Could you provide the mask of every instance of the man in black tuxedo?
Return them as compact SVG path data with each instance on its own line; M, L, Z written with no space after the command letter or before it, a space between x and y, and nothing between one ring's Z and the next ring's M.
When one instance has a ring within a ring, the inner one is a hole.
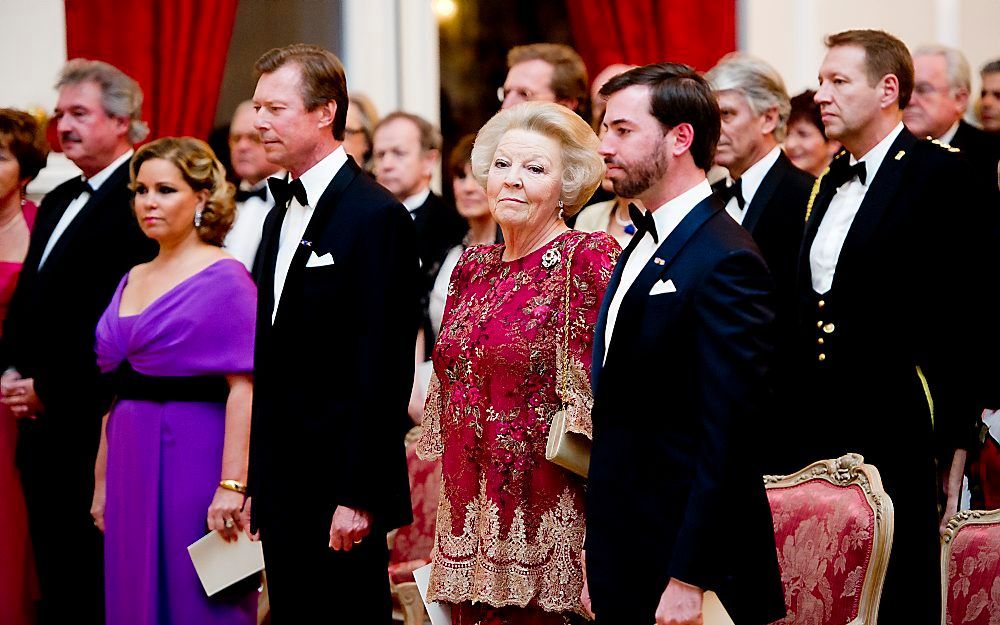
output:
M373 154L375 179L391 192L407 209L415 225L422 277L421 294L423 353L429 358L434 339L428 312L429 295L442 263L449 250L460 243L467 230L467 225L457 212L430 189L431 178L439 163L442 140L440 133L430 122L414 114L396 111L383 118L373 130Z
M782 151L780 144L786 134L791 105L781 77L769 64L748 55L732 52L706 74L719 102L722 122L720 139L714 161L729 171L729 181L721 181L712 188L725 205L727 212L752 235L768 265L776 286L779 323L789 304L804 225L805 210L814 181L814 177L795 167Z
M784 615L784 601L776 555L771 516L753 446L745 445L748 433L760 428L772 342L772 283L765 264L749 234L728 216L706 180L720 132L720 112L708 83L688 66L667 63L636 68L611 79L600 92L608 98L601 149L616 195L639 198L651 212L631 211L638 231L620 258L608 288L597 323L593 368L593 443L588 490L586 556L589 590L597 622L622 625L656 623L701 623L703 591L714 590L737 623L767 623ZM726 521L737 510L739 522Z
M142 93L136 82L107 63L77 59L66 64L58 82L59 95L54 117L62 150L84 173L58 186L45 196L5 325L0 350L4 401L20 421L17 458L22 478L42 594L39 610L39 623L103 623L102 539L89 514L95 487L94 468L102 420L112 397L98 370L94 348L94 329L123 275L134 265L151 259L156 245L142 234L131 210L128 166L133 143L144 138L148 130L140 120Z
M913 53L914 87L911 100L904 112L904 122L908 130L917 137L934 139L954 149L972 165L981 184L988 185L993 191L994 202L1000 202L1000 194L996 193L997 167L1000 156L1000 136L988 133L970 124L963 119L969 104L971 88L971 72L966 58L959 50L941 45L928 45L917 48Z
M269 182L277 203L266 219L254 272L258 287L258 318L255 351L255 385L248 484L254 527L259 528L267 567L273 622L277 625L340 620L361 623L391 623L391 603L388 584L386 532L412 521L404 443L408 422L406 408L413 377L413 349L418 321L419 276L414 224L398 201L361 171L343 149L348 96L343 67L335 55L318 46L297 44L266 52L254 65L259 77L253 100L258 111L256 125L270 160L290 173L290 180L272 178Z
M979 309L994 310L981 301L997 278L984 251L997 249L996 231L982 192L961 157L941 145L915 138L901 122L914 85L912 58L902 41L883 31L857 30L830 35L825 42L829 49L819 71L820 87L815 97L828 135L845 146L817 185L800 253L792 376L780 386L780 398L797 422L811 424L797 428L783 457L788 472L813 461L856 451L877 468L896 511L893 546L881 603L880 622L933 624L940 621L940 585L936 453L944 460L940 475L950 496L946 516L955 511L967 444L980 410L971 387L972 345L991 344L997 332L981 322Z

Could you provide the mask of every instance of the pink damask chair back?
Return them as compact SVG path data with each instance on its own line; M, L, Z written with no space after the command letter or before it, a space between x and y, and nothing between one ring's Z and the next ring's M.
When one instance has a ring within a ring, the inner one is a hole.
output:
M942 537L942 572L943 576L942 625L1000 625L1000 510L986 511L968 510L960 512L951 518Z
M775 623L783 625L872 625L876 623L880 596L892 543L893 523L893 505L882 486L878 471L858 454L848 454L837 459L816 462L789 476L764 476L768 497L772 512L778 556L786 603L787 617Z

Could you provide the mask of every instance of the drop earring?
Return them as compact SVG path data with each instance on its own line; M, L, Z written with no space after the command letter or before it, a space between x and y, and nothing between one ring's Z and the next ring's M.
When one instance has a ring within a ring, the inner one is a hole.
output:
M202 216L203 212L200 208L196 210L194 218L194 227L197 228L201 226L202 222Z
M564 219L564 204L562 200L557 201L557 206L559 210L559 218L560 220Z

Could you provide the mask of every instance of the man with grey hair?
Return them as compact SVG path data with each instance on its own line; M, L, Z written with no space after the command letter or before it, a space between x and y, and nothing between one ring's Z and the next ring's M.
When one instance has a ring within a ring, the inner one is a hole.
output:
M54 188L41 203L29 248L0 340L3 402L19 421L18 457L41 590L38 624L103 623L102 538L91 517L91 508L103 509L103 496L95 497L95 483L104 479L94 472L102 417L108 410L113 393L98 371L93 345L96 324L123 275L136 264L153 258L156 246L143 235L131 211L128 164L134 144L149 132L140 120L142 93L137 83L115 67L99 61L73 59L64 67L56 86L59 92L53 119L63 151L84 173Z
M770 65L759 59L745 54L733 53L725 57L705 75L718 99L721 115L721 132L714 163L727 169L730 176L714 185L714 192L725 203L727 212L752 235L767 263L775 282L778 328L783 327L783 318L794 301L792 296L797 259L804 225L806 207L814 179L811 175L795 167L781 149L780 142L784 139L791 106L782 78Z
M977 179L994 193L998 159L1000 161L1000 139L973 126L962 119L969 105L971 89L971 72L966 58L959 50L941 45L925 45L916 49L913 54L915 84L911 101L904 111L904 124L914 135L936 140L958 150L974 167Z

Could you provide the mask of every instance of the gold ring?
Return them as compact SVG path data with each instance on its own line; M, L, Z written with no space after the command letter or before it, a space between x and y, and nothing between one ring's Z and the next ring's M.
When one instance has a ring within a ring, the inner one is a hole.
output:
M356 545L361 543L361 539L357 539L359 540L355 540L352 542Z
M232 518L226 518L224 524L226 529L231 528L234 526L234 522Z

